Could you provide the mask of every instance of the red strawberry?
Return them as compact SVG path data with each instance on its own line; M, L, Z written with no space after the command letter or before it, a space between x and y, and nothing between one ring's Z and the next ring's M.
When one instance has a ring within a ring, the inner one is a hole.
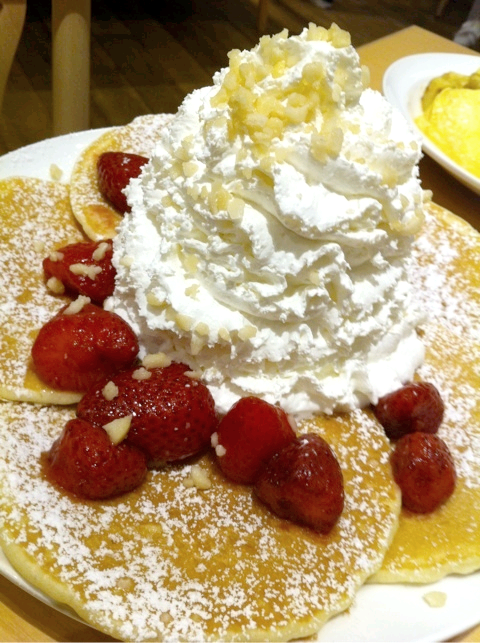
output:
M343 476L338 462L329 445L319 435L308 434L298 438L272 457L258 477L254 488L257 496L263 502L278 516L309 527L320 533L329 533L342 513L344 504Z
M384 428L386 434L391 440L395 440L408 433L417 432L436 433L442 421L444 412L444 404L438 391L433 384L425 382L417 383L410 383L380 399L374 409L375 415Z
M140 173L143 166L148 162L148 158L135 154L120 152L106 152L101 154L97 162L97 168L99 188L103 196L121 213L129 212L130 209L123 191L131 179L137 177Z
M213 399L205 384L185 374L188 370L187 366L175 363L168 367L148 370L131 368L111 378L117 394L111 399L106 399L104 391L104 382L90 389L80 402L77 409L78 416L93 423L104 425L113 420L128 415L133 415L126 441L139 447L146 453L148 466L153 467L190 457L204 450L210 443L210 437L216 427L216 417ZM136 379L146 373L151 375L146 379Z
M133 331L127 323L117 315L87 302L78 312L68 314L70 307L65 307L54 317L41 328L32 348L32 357L35 371L44 382L55 389L83 392L99 381L111 376L119 370L130 367L135 361L139 349L137 339Z
M142 483L147 471L144 454L137 448L124 442L117 445L112 444L106 431L102 428L80 419L72 419L67 423L61 436L55 441L46 457L46 473L49 480L83 499L104 499L128 492Z
M100 304L113 293L116 272L112 264L112 242L109 240L96 242L82 242L68 245L56 251L43 261L44 272L47 280L53 277L57 278L68 292L76 295L80 294L88 297L93 301Z
M394 477L402 492L402 498L403 506L414 513L428 513L433 511L447 500L454 491L456 480L456 475L454 462L446 443L436 435L426 433L416 432L405 435L399 439L391 456L391 461Z
M235 482L246 484L252 484L265 464L273 455L295 439L295 435L287 415L282 409L256 397L244 397L237 401L219 423L215 443L219 466L226 477Z

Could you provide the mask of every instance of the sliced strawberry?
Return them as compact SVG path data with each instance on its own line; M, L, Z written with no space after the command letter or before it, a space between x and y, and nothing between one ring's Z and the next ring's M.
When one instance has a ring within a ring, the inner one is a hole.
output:
M446 443L437 436L429 433L415 432L406 435L399 439L391 456L391 461L394 477L402 492L402 503L405 508L416 513L430 513L442 504L450 497L454 490L456 482L456 475L454 461Z
M148 370L131 368L112 377L109 387L115 392L114 396L107 394L103 383L90 389L80 402L77 409L78 416L91 422L104 425L113 420L128 415L133 415L126 441L139 447L146 453L148 466L153 467L190 457L206 449L210 443L210 438L216 427L217 422L213 399L208 389L202 382L187 375L188 367L182 364L173 364L168 367Z
M116 271L112 264L112 256L113 250L111 240L95 242L83 242L67 245L54 252L42 262L46 279L56 278L62 283L66 291L71 294L88 296L94 303L102 304L105 299L113 293L115 282Z
M128 492L140 485L145 477L147 471L144 453L135 447L123 442L118 445L113 445L106 431L101 427L77 418L69 421L61 435L54 443L46 457L46 474L48 479L68 491L84 499L104 499Z
M32 357L35 370L39 377L52 388L71 391L84 392L94 384L133 364L138 353L138 341L133 331L127 323L117 315L87 302L79 311L67 314L71 307L65 307L40 330L32 348Z
M374 408L375 415L384 428L386 434L391 440L395 440L408 433L417 432L436 433L442 421L444 412L444 404L438 391L433 384L425 382L412 382L389 394L382 397Z
M103 196L121 213L129 212L130 209L123 191L132 178L137 177L140 173L143 166L148 162L148 158L135 154L120 152L106 152L101 154L97 162L97 168L99 188Z
M309 527L320 533L328 533L335 525L343 510L344 501L343 477L339 464L328 443L316 434L307 434L297 439L271 458L257 479L254 489L258 498L268 506L278 516Z
M260 471L266 463L273 455L295 439L295 435L287 415L282 409L254 396L242 398L236 402L220 422L214 442L220 468L226 477L235 482L246 484L254 483Z

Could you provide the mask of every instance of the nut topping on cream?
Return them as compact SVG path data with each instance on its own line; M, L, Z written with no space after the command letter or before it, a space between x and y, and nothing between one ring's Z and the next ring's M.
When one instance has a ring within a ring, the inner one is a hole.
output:
M380 94L365 87L366 75L347 34L334 25L328 30L311 25L298 36L289 37L285 31L273 37L264 36L252 51L231 51L229 67L214 75L212 86L191 92L164 130L149 163L126 190L132 213L126 214L114 243L114 263L118 272L116 290L105 306L123 316L139 334L144 353L163 353L201 373L222 412L241 396L256 395L280 405L289 413L351 409L373 401L410 379L423 358L423 348L414 331L421 318L413 306L405 272L413 235L421 227L423 194L418 178L419 142L403 119Z

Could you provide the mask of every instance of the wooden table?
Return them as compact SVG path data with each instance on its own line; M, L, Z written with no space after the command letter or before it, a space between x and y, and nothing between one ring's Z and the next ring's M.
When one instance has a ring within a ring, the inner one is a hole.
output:
M0 641L108 641L112 639L54 610L28 595L0 576ZM362 61L370 67L372 86L377 89L381 89L382 76L389 64L401 56L415 53L435 51L442 52L472 52L417 27L411 27L375 42L364 46L359 49ZM445 172L434 162L425 157L421 166L421 175L424 187L433 190L435 199L440 204L467 219L480 229L480 199ZM480 641L480 627L455 639L457 641ZM81 0L77 0L81 4L89 4ZM63 5L69 4L64 0Z

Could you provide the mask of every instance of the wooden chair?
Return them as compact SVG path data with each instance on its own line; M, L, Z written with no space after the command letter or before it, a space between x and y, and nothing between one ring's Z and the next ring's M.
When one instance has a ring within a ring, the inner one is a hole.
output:
M439 17L443 14L443 10L444 11L449 0L439 0L436 11L436 16Z
M91 0L52 0L52 87L53 109L53 134L58 135L89 128L90 78L90 48ZM26 0L0 0L0 109L11 67L24 26L26 11Z
M269 9L269 0L258 0L257 17L257 29L260 34L264 33L268 19Z
M91 0L52 0L52 87L53 109L53 134L58 135L88 129L89 125L90 97L90 60Z
M26 0L0 0L0 112L2 105L3 99L7 82L18 45L24 27L26 12Z
M260 34L264 33L268 19L269 8L269 4L270 0L258 0L257 17L257 29ZM449 1L450 0L439 0L435 13L436 17L440 17L443 13Z

